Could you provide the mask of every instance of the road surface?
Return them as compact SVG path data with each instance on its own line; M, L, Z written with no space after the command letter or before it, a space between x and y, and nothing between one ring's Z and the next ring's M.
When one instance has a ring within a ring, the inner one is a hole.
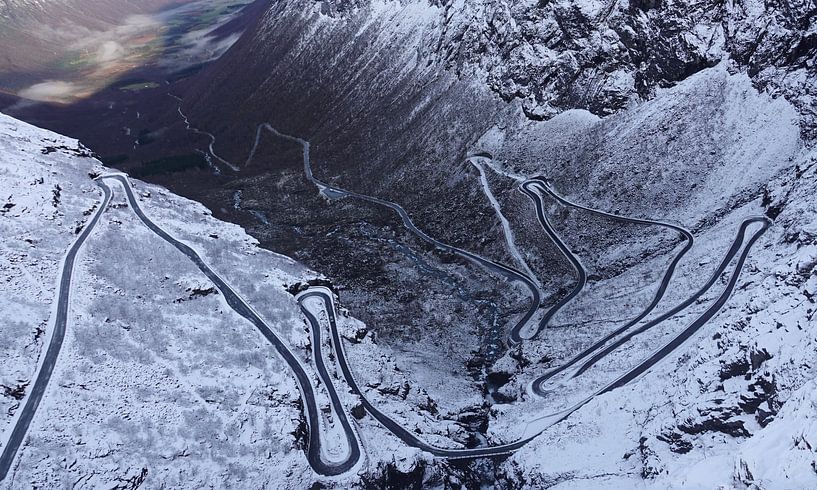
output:
M654 310L663 297L679 262L694 244L693 236L685 229L667 222L620 216L573 203L557 194L543 177L523 181L519 189L533 201L540 224L575 270L577 278L574 288L545 313L533 334L525 339L521 334L541 305L541 293L537 281L529 269L524 272L438 240L419 229L404 208L393 202L331 186L317 179L312 173L309 142L280 132L268 124L261 124L256 131L255 142L245 165L253 159L263 129L278 137L300 144L303 150L304 171L308 179L330 198L351 197L386 207L396 212L408 230L440 249L456 254L487 270L524 285L530 291L531 303L526 313L510 330L509 343L518 343L533 338L547 326L555 314L581 292L587 281L587 274L580 260L562 240L547 218L543 196L548 195L564 206L583 210L625 223L660 226L678 232L686 243L669 264L651 302L637 317L597 341L567 362L533 381L533 393L542 396L551 395L543 387L550 378L583 361L573 377L578 376L635 336L683 311L710 290L737 256L729 280L718 298L690 324L652 354L599 390L566 410L531 419L520 440L494 446L473 448L447 448L429 444L371 403L355 380L337 325L333 292L323 287L312 288L298 295L297 300L310 326L315 369L331 405L335 421L343 431L345 442L343 455L333 457L323 444L320 429L324 423L316 397L316 388L305 368L292 350L245 300L205 262L193 248L177 239L150 220L141 209L126 176L121 174L107 175L96 180L104 192L102 203L71 247L62 264L53 330L48 347L31 389L18 412L9 440L0 457L0 481L7 475L48 385L64 338L70 301L71 282L76 256L106 210L114 193L105 181L118 182L122 187L132 210L147 228L185 255L212 281L232 309L255 326L291 369L300 389L309 431L306 452L307 460L316 473L327 476L341 475L357 467L361 460L360 440L340 399L323 351L323 328L319 319L320 311L325 313L334 358L350 391L359 398L367 412L403 442L441 458L468 459L505 455L519 449L549 427L563 420L597 396L625 385L642 375L677 349L719 312L732 293L752 246L771 225L766 217L749 218L743 222L731 247L721 263L705 285L688 299L653 320L633 329ZM214 136L191 127L183 113L179 110L189 129L210 136L210 151L213 156ZM759 228L747 239L747 229L755 223ZM501 214L497 202L491 201L497 212Z
M254 325L276 350L278 354L288 365L292 371L300 388L306 411L307 422L310 428L307 450L307 459L314 470L321 475L331 476L345 473L354 467L360 459L361 453L356 433L349 423L344 407L340 403L333 383L325 382L324 387L328 391L334 410L343 429L349 450L342 462L324 461L319 429L321 416L318 409L313 385L305 369L289 347L247 302L208 265L193 248L176 239L148 218L141 209L126 176L119 174L99 178L100 185L105 186L104 180L118 181L122 186L132 209L137 216L150 230L184 254L208 277L222 294L227 303L234 311ZM329 380L328 373L324 379L325 371L321 357L315 358L322 379Z
M751 246L771 225L771 221L765 217L754 217L744 220L739 229L738 233L726 255L709 279L700 289L684 301L656 318L633 330L606 347L581 365L574 375L574 377L583 373L604 357L637 335L659 324L682 311L693 304L714 285L740 250L744 248L738 262L742 266ZM761 228L750 238L747 246L743 247L747 228L753 224L760 224ZM730 295L734 285L724 291ZM727 295L723 302L729 297ZM721 301L720 297L717 301Z
M535 381L533 385L535 392L542 393L539 389L545 381L573 366L577 363L603 346L612 339L618 336L640 322L650 314L660 302L664 295L679 263L694 245L694 239L691 233L685 228L663 221L626 217L591 208L571 202L556 193L546 179L539 177L530 180L529 193L537 190L548 194L564 206L571 207L609 218L615 221L632 224L659 226L678 232L685 242L685 245L674 257L665 271L661 281L651 301L641 313L625 324L604 336L563 364L553 369ZM541 195L536 195L538 204L537 211L542 208ZM547 328L545 323L539 328Z
M110 190L103 186L103 199L91 218L72 245L62 262L56 301L56 309L53 314L50 338L47 349L38 368L33 385L22 402L8 440L0 456L0 481L4 480L7 475L39 405L48 386L65 337L67 321L70 304L71 282L77 255L96 226L102 214L106 209L112 197Z

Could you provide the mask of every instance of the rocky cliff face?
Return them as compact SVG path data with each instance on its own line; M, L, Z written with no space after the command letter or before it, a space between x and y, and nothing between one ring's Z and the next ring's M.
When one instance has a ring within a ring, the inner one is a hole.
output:
M439 54L450 65L474 64L486 71L488 84L505 99L521 98L527 115L534 118L547 118L564 109L582 108L603 116L621 109L631 102L653 98L657 89L667 87L723 60L733 60L737 69L748 72L756 87L776 95L784 95L802 110L805 135L814 138L816 122L810 92L814 92L815 66L815 11L812 2L683 2L658 0L606 1L571 0L530 2L498 1L448 3Z
M811 94L814 90L817 30L814 25L815 9L812 2L802 1L761 2L754 0L735 2L708 1L695 3L659 0L562 0L546 1L464 0L430 2L437 8L434 33L429 35L423 49L430 57L461 73L476 73L505 100L521 99L527 116L537 119L548 118L565 109L582 108L601 116L616 112L633 102L653 98L657 89L669 87L697 72L725 60L734 60L736 69L748 72L757 88L790 99L802 111L805 136L813 138L817 127ZM343 18L371 7L365 2L319 2L321 10Z

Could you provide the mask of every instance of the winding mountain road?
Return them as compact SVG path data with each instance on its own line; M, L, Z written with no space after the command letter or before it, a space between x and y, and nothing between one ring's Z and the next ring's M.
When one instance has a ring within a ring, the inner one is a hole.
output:
M92 218L71 247L62 265L53 331L49 345L33 386L23 404L0 459L0 481L5 479L14 461L49 382L64 339L70 302L70 288L77 254L98 223L102 214L108 207L113 195L112 189L106 184L106 180L118 182L122 187L132 210L147 228L188 257L217 288L230 308L254 325L291 369L299 387L304 402L309 432L306 453L307 459L316 473L326 476L335 476L351 471L361 460L361 449L357 434L350 424L346 411L340 401L335 387L325 367L319 336L314 347L316 368L330 399L334 413L343 430L346 440L346 450L343 458L337 461L328 459L320 437L321 415L318 409L314 386L304 367L290 348L246 301L209 266L193 248L178 240L149 219L142 210L125 175L114 174L100 177L96 181L103 191L104 197Z
M403 207L393 202L331 186L316 178L311 169L309 141L279 132L267 123L257 128L255 142L245 165L249 164L255 153L262 130L302 146L305 175L329 198L350 197L386 207L395 212L408 230L439 249L456 254L485 269L525 286L530 291L531 303L527 311L510 331L509 343L518 343L533 338L547 327L554 315L581 292L587 281L587 274L580 260L564 242L549 221L545 212L544 196L548 195L564 206L580 209L624 223L659 226L676 231L686 243L670 262L650 303L638 316L595 342L568 361L533 381L531 391L540 396L553 395L544 386L550 378L584 361L573 375L578 376L631 339L686 309L706 294L734 262L730 276L719 296L685 328L647 357L592 394L565 410L536 417L528 421L522 438L505 444L473 448L448 448L430 444L372 403L356 380L338 329L332 290L314 286L296 297L310 328L314 367L345 439L342 455L333 455L322 441L320 428L326 423L318 407L317 389L306 369L294 352L241 296L209 266L193 248L174 237L148 218L141 208L126 176L122 174L107 175L96 179L104 194L101 204L68 252L62 266L51 338L33 386L23 403L0 459L0 480L6 477L49 383L65 335L70 299L71 282L76 256L108 207L114 192L105 182L118 182L123 190L132 210L146 227L190 259L221 293L228 306L256 327L291 369L300 390L309 431L305 454L315 473L327 476L341 475L351 471L361 463L362 453L360 438L342 402L325 359L334 359L350 391L359 398L367 412L404 443L441 458L468 459L498 456L516 451L549 427L561 421L596 397L630 383L666 358L695 334L720 311L732 293L752 247L772 223L766 217L751 217L742 223L730 249L706 284L686 300L653 320L634 328L652 312L661 301L680 261L693 246L694 239L686 229L667 222L620 216L574 203L557 194L545 178L536 178L522 181L519 188L534 204L540 224L576 272L577 284L543 315L533 335L523 338L522 333L541 305L541 290L531 271L524 272L438 240L419 229ZM323 326L319 318L324 315L327 321L331 355L323 352ZM179 111L189 129L210 136L210 153L221 160L213 151L215 136L193 129L183 112ZM492 205L501 217L500 205L493 199ZM748 228L754 225L759 227L747 238ZM239 169L223 160L235 171ZM485 173L480 172L485 185Z
M738 262L742 268L751 246L771 225L771 220L765 217L750 217L743 221L731 246L719 265L704 285L686 300L652 320L631 331L608 346L581 365L573 377L580 375L586 371L600 360L637 335L644 332L661 323L692 305L714 285L728 266L744 245L746 229L753 224L760 224L761 228L755 233L749 241L748 247L744 248ZM729 294L716 300L722 305L726 301L734 286L726 288L725 292Z
M674 336L641 362L570 409L572 411L584 405L599 395L610 392L627 384L636 379L668 356L689 339L719 312L733 292L752 247L759 238L765 233L772 223L768 218L759 216L746 219L741 224L731 250L724 262L727 266L734 258L738 251L742 250L736 262L729 279L720 295L694 320L683 330ZM746 240L746 232L748 227L759 223L759 228L753 232L750 238ZM604 353L599 355L599 359L625 342L623 341ZM536 393L543 397L551 393ZM548 417L544 416L541 420L548 421ZM631 337L641 332L633 332ZM715 279L721 276L717 273ZM531 425L536 425L534 420Z
M96 179L104 194L102 202L63 260L52 338L32 389L24 402L0 461L0 480L7 475L50 380L64 338L70 301L70 289L76 256L92 232L112 199L113 191L105 182L112 181L120 184L134 213L148 229L187 256L218 289L229 307L255 326L292 370L304 401L309 433L306 455L309 463L318 475L333 476L350 472L361 460L360 440L347 414L325 362L319 313L307 300L318 299L318 306L326 315L334 358L351 392L358 396L366 411L403 442L441 458L454 459L468 459L499 456L516 451L549 427L563 420L597 396L623 386L642 375L673 352L719 312L733 291L752 246L772 223L766 217L752 217L743 222L730 249L709 281L693 296L663 315L624 336L597 354L581 367L586 369L634 336L689 306L713 286L737 256L729 279L719 297L689 325L648 357L604 387L566 410L541 416L529 421L523 438L506 444L474 448L445 448L428 443L385 413L369 400L356 381L337 326L333 293L325 287L315 287L299 294L297 300L310 326L315 367L329 398L336 420L343 430L346 441L345 452L336 460L331 459L323 446L319 429L322 421L317 405L315 387L305 368L291 349L241 296L211 268L193 248L177 239L149 219L142 210L125 175L113 174ZM684 254L693 239L674 225L654 221L620 217L570 203L553 192L545 181L527 181L526 190L531 193L548 192L561 202L622 221L664 225L679 231L687 241ZM361 198L386 205L400 214L407 226L414 225L400 206L362 195ZM501 266L466 251L458 251L480 265L501 270ZM654 302L658 302L672 274L670 269L665 275ZM549 394L538 388L542 382L542 378L534 382L534 391L541 395ZM761 226L746 239L748 228L756 224ZM439 246L453 251L451 246L429 239ZM673 269L681 257L679 253L670 265ZM332 188L336 192L353 195L343 190ZM544 215L540 198L537 208ZM305 148L305 161L308 157L308 144Z
M663 227L678 232L685 242L684 246L674 257L665 271L660 283L651 301L641 313L625 324L599 339L566 362L534 381L534 392L541 393L540 386L547 380L571 367L603 346L612 339L633 327L649 315L661 301L679 263L692 248L694 244L694 237L687 229L671 223L663 221L629 217L617 215L571 202L555 192L546 179L539 177L531 180L522 185L527 184L526 191L537 204L537 213L544 208L540 192L545 192L564 206L579 209L624 223ZM547 327L547 322L540 324L540 330ZM551 227L551 233L555 233ZM535 193L534 189L540 191ZM548 320L554 315L550 315Z
M513 326L512 331L522 330L531 320L537 311L541 302L541 293L535 281L522 271L443 242L432 237L417 227L408 213L402 206L393 202L332 186L316 178L312 171L310 153L310 143L303 139L280 132L267 123L261 126L277 137L299 144L302 148L304 169L307 179L319 188L322 193L350 197L386 207L394 211L401 219L405 227L420 238L441 250L456 254L484 269L502 276L511 281L519 282L527 288L531 296L530 305L523 317Z
M347 383L354 394L358 396L365 409L382 425L409 446L417 448L439 457L450 459L469 459L495 456L511 453L520 448L535 437L535 435L507 444L495 446L469 449L442 448L428 443L377 408L377 406L370 402L356 381L346 355L342 340L337 327L333 294L327 287L314 287L299 294L298 298L302 311L309 320L313 332L321 332L321 326L316 314L303 304L305 300L311 298L320 298L323 302L323 308L329 323L329 328L334 352L339 366ZM561 418L552 422L555 423L570 415L566 414Z
M52 314L48 346L41 360L34 378L34 383L22 402L15 418L12 422L12 430L0 457L0 482L5 479L9 471L47 388L55 367L65 336L70 302L72 278L77 255L95 228L102 214L106 209L112 197L111 191L103 186L103 198L93 215L69 249L60 267L60 276L56 298L56 307Z
M540 194L534 190L539 187L537 181L530 181L522 182L520 189L525 194L534 202L537 217L542 227L563 255L571 264L577 275L577 282L570 292L558 300L556 304L548 310L540 320L538 328L530 337L522 337L521 331L523 326L517 325L510 330L509 338L512 343L520 343L524 340L529 340L536 337L550 322L553 317L582 291L587 281L587 273L579 258L566 245L550 223L544 211L544 203Z
M741 225L734 243L743 248L728 282L719 296L706 310L670 341L657 350L640 364L626 373L598 393L605 393L622 386L635 379L683 344L720 311L733 292L744 265L753 245L768 229L772 223L767 217L753 217L744 221ZM761 224L759 228L746 241L746 231L752 224Z
M246 301L209 266L193 248L178 240L158 226L144 214L135 197L129 182L123 174L100 177L99 184L105 187L104 180L108 179L118 181L122 186L132 209L145 226L189 258L199 269L218 289L231 309L254 325L275 349L278 354L289 366L295 377L305 404L309 435L307 450L307 458L310 464L317 473L328 476L338 475L347 472L357 464L361 455L359 443L355 430L351 426L336 391L323 364L323 355L318 355L315 359L319 374L324 381L324 387L328 392L336 414L345 434L348 450L345 458L339 462L325 460L319 430L321 417L317 405L314 387L304 367L290 348ZM320 354L320 344L315 347Z
M311 326L313 335L322 328L315 312L306 307L303 300L317 297L323 301L323 309L328 320L333 349L339 366L352 392L358 396L365 409L381 424L406 444L446 459L469 459L500 456L516 451L551 426L565 419L598 396L623 386L637 378L663 360L690 338L704 325L719 312L733 291L752 246L768 228L771 223L766 217L752 217L742 223L734 242L742 251L734 267L727 284L717 300L683 330L645 359L594 393L565 410L538 417L528 422L524 438L510 443L478 448L443 448L430 444L383 412L367 398L355 379L337 326L333 292L326 287L314 287L298 295L298 301ZM762 224L747 241L746 234L748 227L755 223ZM737 251L725 259L726 267L730 263ZM546 396L551 393L539 391L537 395ZM725 271L725 266L716 277Z
M607 217L613 220L626 223L659 226L676 231L685 240L685 245L673 258L666 270L652 300L640 314L625 324L597 340L564 363L542 375L531 383L532 392L541 397L552 395L545 385L551 378L584 361L570 377L577 378L601 360L638 335L662 323L683 311L696 302L712 288L738 253L743 247L743 252L738 260L738 266L732 275L732 282L711 306L679 335L643 363L630 371L616 382L593 396L603 393L620 386L644 372L690 337L720 310L730 295L751 247L772 223L767 217L752 217L743 221L730 248L720 264L702 287L687 299L659 316L635 329L629 330L646 318L657 306L663 298L678 264L694 245L694 238L688 230L670 222L621 216L581 205L568 200L554 191L546 178L537 177L521 183L521 190L534 201L539 221L579 273L579 284L542 318L539 332L546 327L549 320L582 289L586 282L586 274L576 256L566 247L545 216L542 193L546 193L563 205ZM744 246L747 228L753 224L761 225ZM588 359L594 352L602 350Z
M516 344L536 337L559 311L582 291L587 281L587 273L580 260L563 241L549 221L544 210L543 193L548 194L562 205L586 211L624 223L659 226L676 231L686 243L669 264L651 301L643 311L633 319L595 342L564 364L546 373L532 383L534 393L541 396L550 394L541 388L547 380L581 361L636 325L650 314L661 301L679 263L694 244L694 238L688 230L668 222L621 216L573 203L554 192L546 179L539 177L520 182L520 190L533 201L540 224L575 270L578 281L571 291L550 308L540 320L536 331L526 339L520 334L532 318L541 303L541 294L535 277L465 250L440 242L416 227L408 213L396 203L332 186L316 178L311 168L310 145L306 140L279 132L267 122L257 127L254 143L246 164L253 160L263 128L274 135L302 146L304 169L307 179L318 187L321 192L331 198L348 196L390 208L400 216L406 228L424 240L443 250L455 253L484 268L524 284L531 292L532 302L527 314L510 330L509 343ZM566 410L536 418L529 423L524 438L508 444L470 449L441 448L427 443L380 410L367 399L355 380L345 354L342 341L337 331L332 292L324 288L314 288L298 296L302 310L312 326L313 335L321 329L317 316L304 305L303 300L317 296L322 298L338 363L351 390L359 396L366 410L391 432L407 444L437 456L451 459L495 456L515 451L548 427L564 419L597 396L624 385L641 375L663 359L686 341L720 310L732 292L752 245L766 230L771 223L764 216L746 219L741 226L732 248L717 273L694 297L616 341L583 365L576 376L636 335L664 321L687 307L710 288L743 246L743 250L727 286L716 301L683 331L649 357L600 390ZM746 228L755 222L763 225L747 242L745 237ZM498 203L492 202L495 210L501 215Z
M533 339L547 327L554 316L580 293L587 283L587 273L578 256L565 244L546 216L544 196L549 196L563 206L578 209L624 223L662 227L677 232L685 243L668 265L650 303L635 318L599 339L566 362L531 382L532 393L542 397L554 395L547 387L549 379L578 365L571 379L581 375L634 337L677 315L702 298L734 264L722 291L695 319L651 354L598 390L564 410L529 419L521 439L503 444L473 448L441 447L427 442L372 403L356 380L337 323L334 293L326 287L313 287L297 295L296 299L309 325L315 372L320 381L317 386L298 356L264 319L190 246L177 239L154 222L143 211L125 174L104 175L96 180L103 192L102 201L63 259L47 349L38 367L32 387L21 404L0 459L0 482L8 475L51 379L65 337L70 301L70 292L76 258L111 202L114 192L107 182L115 182L120 185L133 212L148 229L187 257L215 286L231 309L255 326L291 369L300 391L308 432L306 459L316 473L329 477L345 474L359 467L362 461L361 439L342 401L326 359L332 360L339 369L350 392L356 396L369 414L404 443L441 458L452 459L471 459L505 455L518 450L549 427L563 420L595 398L630 383L665 359L694 335L721 310L733 292L752 247L772 223L766 217L752 217L743 221L730 248L707 282L687 299L654 319L642 324L663 299L679 263L693 246L694 238L688 230L668 222L622 216L577 204L559 195L544 177L520 180L519 190L533 202L539 224L575 270L577 284L539 318L537 329L529 336L522 335L542 305L541 286L515 245L511 228L489 186L485 171L479 163L472 162L479 170L483 189L502 225L510 252L523 271L435 239L417 227L408 212L397 203L329 185L314 176L310 156L310 143L304 139L279 132L266 122L257 127L253 146L244 165L248 166L255 156L263 130L301 146L305 176L328 198L349 197L388 208L396 213L409 231L439 249L455 254L488 271L523 285L530 292L530 306L510 330L508 342L514 344ZM340 454L334 454L322 438L322 432L328 432L327 420L317 407L327 400L344 440ZM216 136L192 126L180 106L178 111L188 130L209 137L209 153L236 173L241 169L215 154ZM326 318L331 353L324 353L324 329L320 317ZM751 226L758 227L749 234Z

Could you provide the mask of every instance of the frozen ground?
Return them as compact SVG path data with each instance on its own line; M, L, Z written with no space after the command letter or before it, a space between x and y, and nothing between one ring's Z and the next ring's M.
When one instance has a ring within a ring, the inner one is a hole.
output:
M210 282L183 255L145 228L131 211L120 189L81 253L74 274L68 329L52 380L4 487L81 486L93 488L146 482L155 486L251 486L294 487L316 479L304 456L299 392L287 367L257 330L230 309ZM0 224L3 229L3 316L13 321L3 325L2 392L4 436L32 377L47 330L59 261L102 194L90 175L107 171L75 142L2 116L0 142L3 195L8 196ZM239 227L215 220L204 207L171 195L161 188L137 183L135 187L145 211L164 227L197 248L291 345L306 363L310 358L309 342L297 304L285 287L316 275L287 258L262 250ZM331 452L338 439L329 416L326 427Z

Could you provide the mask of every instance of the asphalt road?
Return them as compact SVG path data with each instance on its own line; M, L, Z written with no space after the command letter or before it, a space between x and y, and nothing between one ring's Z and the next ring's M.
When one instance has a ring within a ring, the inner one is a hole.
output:
M324 363L320 343L316 344L315 362L318 373L328 394L338 421L345 434L347 451L341 461L327 461L324 457L319 429L321 415L318 409L313 385L305 370L294 354L261 317L216 273L212 270L192 248L171 236L147 217L139 206L126 177L120 175L102 176L97 181L104 193L104 199L67 254L62 268L53 333L47 350L33 386L25 400L9 439L0 458L0 482L6 477L47 387L65 336L70 297L71 280L76 256L109 204L113 193L103 180L117 180L122 186L133 211L149 229L188 257L214 284L234 311L252 323L272 345L292 370L300 389L305 408L309 432L306 453L309 463L318 474L332 476L346 473L360 461L361 451L356 433L349 422L346 411L341 403Z
M567 200L555 192L546 179L540 177L531 180L528 192L534 192L531 188L536 188L541 192L545 192L564 206L571 207L609 218L615 221L632 224L659 226L675 231L684 239L685 245L675 256L666 270L652 300L640 314L625 324L599 339L576 355L565 363L549 371L533 383L534 391L539 394L543 392L539 387L549 379L574 365L603 346L612 339L620 335L647 317L655 308L659 304L665 293L678 264L694 244L694 239L691 233L686 229L668 222L628 217L618 215L580 205ZM537 211L542 208L541 196L537 196ZM547 328L545 323L541 328Z
M340 402L334 386L327 373L321 355L315 359L321 378L333 404L334 410L343 429L349 450L345 458L340 462L324 461L319 430L321 416L318 409L313 385L306 371L295 355L251 306L238 294L214 271L208 266L195 250L173 237L148 218L141 209L126 177L119 175L100 178L100 184L104 186L103 180L116 180L122 185L132 209L139 218L150 230L184 254L209 278L222 294L227 303L234 311L254 325L276 350L279 355L290 367L300 388L306 411L307 421L309 425L309 438L306 452L309 463L318 474L332 476L347 472L358 463L361 453L356 433L350 425L343 406Z
M548 194L563 205L602 215L621 222L661 226L677 231L687 243L669 265L651 302L644 311L631 321L599 340L566 363L534 381L533 392L542 396L550 394L541 387L549 378L586 359L573 376L578 376L629 340L687 308L711 289L734 260L735 265L728 281L718 298L680 333L634 367L598 391L567 410L540 418L548 421L537 433L513 442L489 447L467 448L442 448L428 443L380 410L368 400L355 379L337 327L332 292L324 288L313 288L299 295L298 301L311 329L315 367L346 440L346 452L337 462L328 458L320 435L321 418L314 386L304 367L290 348L238 293L207 265L197 252L162 229L144 214L125 175L108 175L97 180L105 195L101 204L68 251L62 267L53 330L48 347L32 387L22 405L9 439L0 458L0 481L6 477L48 385L64 339L70 302L70 288L76 256L106 210L114 193L104 180L119 181L133 211L146 227L188 257L216 286L232 309L255 326L292 370L301 392L309 431L306 452L307 460L316 473L327 476L340 475L353 469L361 459L360 441L344 408L325 362L320 321L303 303L307 298L320 298L327 315L331 343L337 364L348 386L371 415L403 442L439 457L451 459L470 459L505 455L522 447L547 427L563 420L595 397L625 385L643 374L673 352L717 314L732 294L751 248L772 223L766 217L754 217L743 221L731 247L719 266L704 286L686 300L660 316L636 329L630 329L651 313L662 299L679 262L693 245L693 236L686 230L670 223L619 216L572 203L555 193L545 179L539 178L522 182L521 189L534 203L540 224L577 272L577 283L569 294L562 298L540 320L537 334L548 325L551 318L580 292L586 283L587 275L579 259L565 244L550 224L544 211L543 193ZM485 269L525 285L531 293L531 305L524 317L511 329L510 342L522 342L521 331L533 317L541 302L540 292L532 277L516 269L434 239L415 226L409 214L396 203L327 185L313 176L309 156L309 143L301 139L280 133L267 124L262 126L277 136L302 144L306 176L323 191L332 196L348 196L390 208L399 215L407 229L438 248L458 255ZM761 225L747 240L747 229L754 224Z
M680 260L693 247L694 237L684 228L665 222L625 217L575 204L556 194L544 178L531 179L522 183L519 189L534 202L540 224L576 271L577 283L571 291L546 312L540 321L537 331L528 339L522 337L521 332L533 316L541 303L540 292L532 279L520 271L434 239L416 227L407 212L396 203L331 186L317 179L312 172L308 142L300 138L284 134L265 123L264 128L277 136L300 144L303 149L304 168L307 178L329 197L347 196L388 207L398 214L407 228L421 238L441 249L455 253L480 266L526 285L531 292L532 302L527 314L510 330L509 343L514 344L533 338L545 328L556 313L580 293L587 283L587 274L579 259L562 240L550 223L544 211L542 192L549 194L561 204L605 216L617 221L637 224L662 226L677 231L687 243L667 267L652 302L634 319L596 342L566 364L534 381L533 392L544 397L548 393L540 388L547 379L582 360L637 324L653 311L663 297ZM548 420L548 426L563 420L597 396L624 385L641 375L663 359L690 337L717 313L731 294L752 244L765 232L771 222L764 217L746 219L741 227L730 252L724 260L723 268L698 295L616 341L583 365L577 375L633 337L685 308L712 286L744 244L746 228L753 223L762 221L763 227L750 238L722 295L700 316L680 334L648 358L596 393L566 410L539 418ZM535 435L508 444L470 449L453 449L436 447L426 442L381 411L368 400L356 382L343 349L343 344L337 330L331 292L320 289L300 294L299 300L317 295L322 297L329 320L332 340L341 370L352 391L359 396L364 408L385 427L407 444L437 456L452 459L465 459L497 456L513 452L532 440ZM312 326L313 332L320 331L320 325L312 314L300 304Z
M587 280L587 273L580 260L566 245L550 223L544 211L544 204L541 194L535 191L539 186L538 181L530 180L522 183L519 189L532 200L535 206L537 217L541 225L552 241L556 244L560 251L571 264L577 275L576 283L569 293L558 300L556 304L547 311L541 319L537 329L532 336L526 339L521 336L521 329L519 325L515 326L510 333L510 342L517 343L535 338L549 323L554 316L580 293L586 284Z
M23 402L9 439L0 456L0 481L5 479L16 456L49 383L64 340L70 303L71 282L76 258L78 253L96 226L102 214L106 209L112 196L110 190L103 186L104 197L90 220L83 229L68 251L63 262L57 296L56 310L53 320L52 332L49 344L35 378L34 383Z
M534 316L541 303L541 293L534 280L520 270L486 258L465 250L440 241L428 235L417 227L406 210L401 206L393 202L343 189L322 182L313 175L310 156L310 145L308 141L279 132L268 124L261 125L276 136L301 145L303 149L303 155L304 169L307 179L314 184L325 193L330 193L337 196L346 196L387 207L397 213L406 228L425 241L444 251L456 254L484 269L502 276L509 280L521 283L528 289L531 297L530 304L526 312L510 331L521 331Z
M384 413L368 400L355 379L337 327L332 293L324 288L313 288L299 295L298 300L304 314L310 324L317 371L327 389L338 420L345 432L349 451L346 459L339 463L327 463L321 458L318 416L313 388L305 371L293 354L253 310L214 272L207 266L193 249L173 238L147 218L141 210L125 178L121 176L109 177L122 183L134 211L148 228L187 255L220 290L231 307L239 314L253 323L276 348L293 370L304 397L310 428L307 458L317 473L328 475L337 475L350 470L360 458L360 449L355 432L340 401L324 360L325 356L322 350L321 325L314 313L304 306L304 299L315 297L320 298L326 311L334 354L341 371L351 391L358 396L365 409L386 428L407 444L440 457L451 459L468 459L499 456L516 451L534 438L538 433L511 443L488 447L454 449L437 447L428 443ZM680 346L713 317L723 306L733 290L752 245L765 231L771 222L765 218L750 218L743 223L733 245L719 270L704 289L709 289L732 260L739 250L743 249L728 283L721 295L712 305L680 334L638 365L587 399L564 411L546 416L552 425L566 418L596 396L625 385L648 370ZM398 212L407 227L439 247L462 254L480 265L501 273L509 268L435 240L414 227L406 212L396 204L327 186L330 190L384 205ZM746 242L745 238L746 230L753 222L764 225ZM528 192L534 186L555 196L546 184L533 182L528 187ZM651 221L611 216L617 219L648 224L659 224ZM661 296L672 274L671 270L666 273ZM677 256L671 265L672 270L681 258ZM629 338L645 330L640 329L629 334ZM308 143L303 157L308 160ZM539 292L531 283L531 291ZM690 235L687 239L689 247L692 241ZM542 211L541 200L537 210ZM610 353L609 348L602 352Z
M566 362L534 380L531 387L534 394L543 397L553 395L546 387L547 380L585 360L573 374L571 379L580 376L601 360L636 336L660 324L689 307L712 288L744 245L746 230L752 223L759 223L763 226L749 239L738 262L739 267L734 271L732 277L736 281L751 246L764 233L771 223L766 217L752 217L742 223L732 245L720 264L703 286L687 299L659 316L635 329L629 330L649 315L660 302L666 291L679 262L693 246L694 238L688 230L667 222L620 216L573 203L554 192L546 178L538 177L522 183L521 190L534 201L540 222L547 232L569 259L579 273L579 283L574 290L549 311L540 324L540 330L546 327L550 317L580 292L586 277L579 261L560 239L545 216L541 192L546 193L563 205L602 215L617 221L637 224L661 226L678 232L687 243L675 256L669 265L650 304L635 318L601 338ZM689 337L718 312L731 294L735 284L731 284L722 294L684 333L692 328L692 332L667 344L670 350L661 354L667 346L662 347L651 359L656 356L663 358ZM621 379L633 379L654 365L659 359L649 360L625 374ZM588 359L587 358L599 349L603 349ZM605 392L621 385L606 388Z
M601 390L598 394L609 392L630 382L645 372L680 346L691 337L714 316L718 313L732 294L749 253L753 245L766 231L773 224L767 217L755 217L745 220L741 225L734 243L739 243L743 248L728 282L719 296L710 306L681 332L638 365ZM748 240L745 239L747 228L753 224L761 224L760 228L755 231Z
M694 303L703 295L712 288L742 247L743 251L738 261L738 265L742 268L751 247L754 243L771 225L771 221L765 217L753 217L743 221L729 250L719 265L706 283L697 291L687 299L661 315L628 333L614 342L582 364L573 377L583 373L604 357L637 335L646 331L682 311ZM747 228L753 224L761 224L761 228L752 235L746 247L743 247ZM734 288L733 284L724 290L726 297L722 296L715 302L722 306ZM737 279L740 270L738 267L733 274L733 280ZM713 312L707 319L714 315Z

